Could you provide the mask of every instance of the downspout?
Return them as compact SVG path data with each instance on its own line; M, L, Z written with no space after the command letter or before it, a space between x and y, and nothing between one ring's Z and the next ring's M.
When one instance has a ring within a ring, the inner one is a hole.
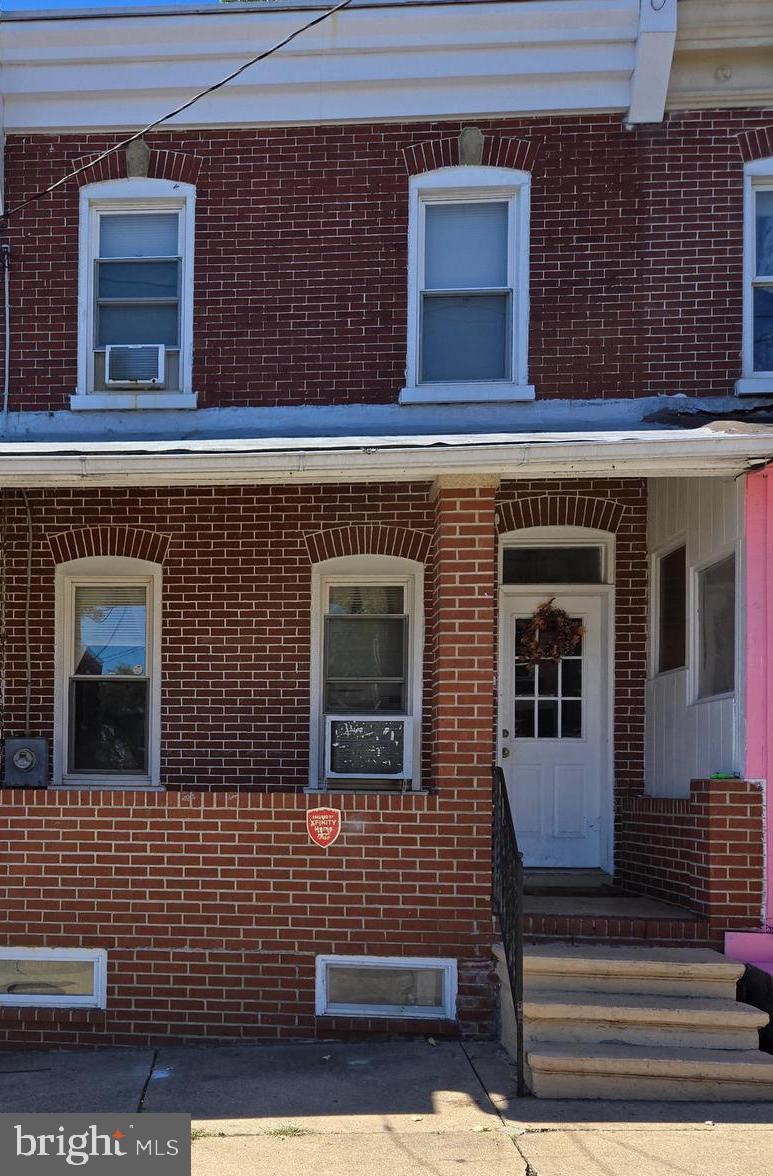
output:
M7 242L0 245L0 263L3 269L4 307L4 352L3 375L2 426L3 435L7 433L7 423L9 407L10 375L10 346L11 340L10 317L10 266L11 246Z

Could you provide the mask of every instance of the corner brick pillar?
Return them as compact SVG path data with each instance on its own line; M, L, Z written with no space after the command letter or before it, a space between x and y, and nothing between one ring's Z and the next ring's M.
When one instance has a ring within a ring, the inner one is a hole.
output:
M474 790L477 794L474 810L486 823L486 837L490 828L491 775L494 747L496 547L495 500L498 479L485 476L456 477L440 476L433 484L431 493L435 508L433 608L434 637L432 754L433 782L441 798L459 790Z

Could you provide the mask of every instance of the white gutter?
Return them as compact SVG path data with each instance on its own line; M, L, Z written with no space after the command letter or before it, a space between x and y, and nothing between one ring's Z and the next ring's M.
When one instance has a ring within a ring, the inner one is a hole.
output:
M305 483L428 481L440 475L470 476L478 473L507 479L568 477L735 476L773 459L773 428L711 425L692 430L496 435L308 439L299 443L298 438L136 442L0 443L0 486L15 487L239 485Z

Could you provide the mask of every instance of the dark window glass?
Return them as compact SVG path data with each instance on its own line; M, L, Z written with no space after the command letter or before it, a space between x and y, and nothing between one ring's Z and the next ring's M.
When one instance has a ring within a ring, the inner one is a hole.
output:
M562 738L580 738L582 734L581 710L582 706L581 700L564 700L562 703L562 728L561 730Z
M517 699L515 703L514 726L514 733L516 737L523 738L533 738L535 733L534 724L534 704L533 699Z
M582 675L582 663L580 658L568 658L562 660L562 667L561 671L562 677L562 695L565 697L580 697L581 693Z
M71 732L69 770L74 771L145 774L148 770L147 752L148 682L124 679L87 678L71 680L70 715Z
M735 558L731 556L703 570L699 576L699 605L700 635L699 671L699 697L708 697L733 691L735 674Z
M553 738L558 736L558 702L552 701L538 701L538 734L540 738Z
M686 664L686 550L683 545L661 558L659 568L659 626L658 649L658 671L662 672L682 667Z
M554 583L602 583L602 551L600 547L578 546L574 547L538 547L532 548L518 547L505 549L503 553L503 584Z

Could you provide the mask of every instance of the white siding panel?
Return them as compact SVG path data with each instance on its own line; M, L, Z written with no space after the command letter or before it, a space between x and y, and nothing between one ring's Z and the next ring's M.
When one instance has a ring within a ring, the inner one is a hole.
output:
M646 787L651 795L688 796L690 779L718 773L742 770L738 736L738 696L691 704L691 680L689 664L693 654L688 638L688 668L654 676L652 661L647 688L646 743ZM648 542L651 554L685 539L688 571L724 554L734 546L739 549L742 513L742 483L729 479L652 479L649 484Z

